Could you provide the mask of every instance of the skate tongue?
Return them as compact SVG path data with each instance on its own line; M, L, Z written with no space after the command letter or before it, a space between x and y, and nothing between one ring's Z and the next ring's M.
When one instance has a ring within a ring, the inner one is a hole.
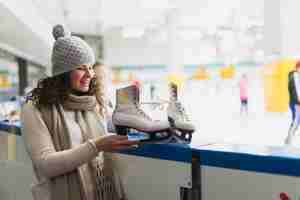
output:
M176 102L176 107L177 107L179 112L181 115L183 120L186 121L190 121L190 120L185 110L185 109L180 102Z
M145 113L137 104L136 107L136 108L139 114L143 116L145 118L151 121L152 121L152 118Z

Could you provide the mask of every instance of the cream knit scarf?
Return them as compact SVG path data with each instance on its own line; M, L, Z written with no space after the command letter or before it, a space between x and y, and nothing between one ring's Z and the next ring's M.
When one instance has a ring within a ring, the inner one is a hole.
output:
M76 121L79 125L82 133L82 137L84 141L94 138L99 135L101 128L104 130L100 119L95 110L96 106L96 100L94 96L81 96L69 95L69 98L61 105L54 105L50 108L41 108L40 110L47 126L51 133L52 138L56 151L63 151L71 148L71 139L65 116L64 109L74 110ZM53 194L52 200L87 200L82 190L83 186L80 176L80 170L78 169L74 171L51 179L52 184L52 188L51 194ZM103 163L99 161L104 159L102 158L98 159L94 158L88 165L94 175L94 183L96 187L95 195L98 200L120 200L120 194L116 191L115 182L114 184L115 179L111 175L113 173L105 173L102 167ZM106 169L112 169L112 166L107 166L111 163L104 163Z

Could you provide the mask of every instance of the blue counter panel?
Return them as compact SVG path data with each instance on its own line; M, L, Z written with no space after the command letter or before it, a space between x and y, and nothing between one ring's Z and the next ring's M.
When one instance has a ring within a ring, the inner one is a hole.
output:
M198 156L200 159L200 165L242 170L266 173L300 177L300 148L288 147L277 147L236 144L214 143L201 143L193 144L189 145L183 144L144 144L139 146L139 148L130 149L125 151L121 151L120 153L125 154L173 161L191 163L192 156ZM6 131L14 134L21 135L20 123L14 123L0 122L0 130Z
M138 156L154 158L166 160L168 160L180 162L186 162L191 163L192 157L192 150L189 145L177 144L144 144L139 146L139 148L132 149L120 152L120 153Z
M5 131L13 134L20 135L21 135L21 130L20 126L21 128L20 122L8 123L10 122L0 122L0 129L1 131Z
M197 149L193 148L193 153L200 157L200 165L219 167L231 169L245 170L248 171L277 174L291 176L300 176L300 148L284 147L276 147L258 146L256 147L252 145L230 144L213 144L211 145L203 146Z

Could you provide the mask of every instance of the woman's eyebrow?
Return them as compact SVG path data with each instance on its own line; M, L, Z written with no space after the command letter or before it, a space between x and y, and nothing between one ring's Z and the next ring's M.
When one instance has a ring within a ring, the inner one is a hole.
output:
M82 65L77 68L79 69L87 69L89 67L86 65Z

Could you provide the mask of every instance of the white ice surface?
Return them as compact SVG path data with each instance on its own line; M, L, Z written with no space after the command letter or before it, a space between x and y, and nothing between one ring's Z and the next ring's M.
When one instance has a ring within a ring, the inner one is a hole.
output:
M290 112L282 113L271 113L265 111L264 93L263 82L260 71L257 67L256 69L247 70L249 77L249 112L248 116L240 116L240 107L239 90L237 85L239 73L235 80L221 80L217 78L209 81L190 81L186 83L183 89L179 92L179 97L183 104L192 121L195 125L197 129L193 137L193 143L197 143L205 141L210 142L220 142L244 144L250 144L274 146L282 146L290 124L291 116ZM143 109L153 117L159 119L166 119L166 112L165 108L162 110L156 109L152 111L149 105L144 105ZM168 99L168 93L165 82L157 85L156 95L164 99ZM149 85L144 85L142 101L149 101ZM299 136L295 138L293 146L300 146L300 132Z

